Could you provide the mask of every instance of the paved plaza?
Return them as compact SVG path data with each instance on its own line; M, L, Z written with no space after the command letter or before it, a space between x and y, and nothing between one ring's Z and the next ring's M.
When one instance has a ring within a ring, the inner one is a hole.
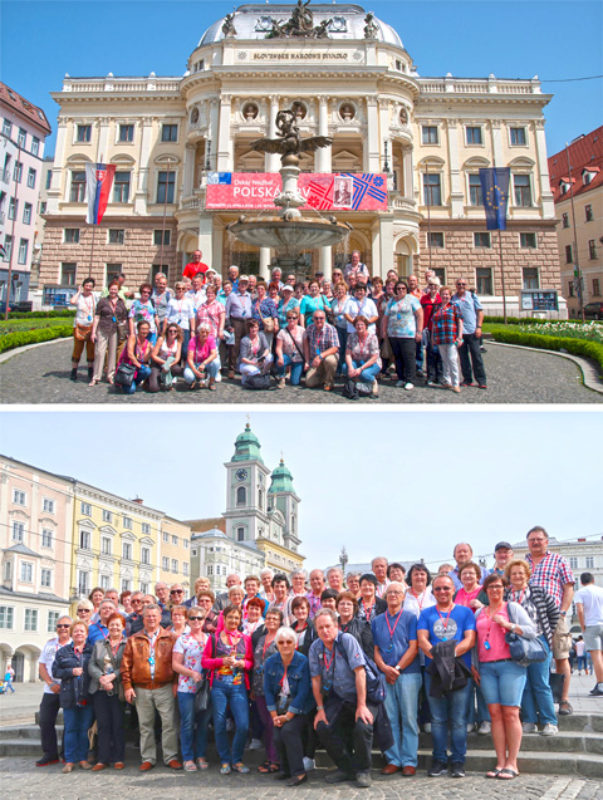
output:
M331 392L287 386L284 390L253 391L241 390L240 381L222 380L214 393L206 390L189 391L182 383L174 392L153 394L142 391L130 397L119 394L104 383L92 388L88 387L85 366L81 366L77 383L69 380L72 340L61 340L16 353L0 363L0 404L17 403L93 403L123 406L151 405L155 406L167 404L188 407L258 403L323 405L332 403L351 407L399 404L411 406L416 404L453 405L482 405L520 403L529 404L576 404L603 403L603 394L584 387L580 368L573 362L555 355L488 342L484 357L489 387L485 392L475 387L465 388L458 394L439 388L427 387L420 378L414 389L409 392L395 387L395 380L381 382L378 399L366 398L351 402L341 396L341 383Z

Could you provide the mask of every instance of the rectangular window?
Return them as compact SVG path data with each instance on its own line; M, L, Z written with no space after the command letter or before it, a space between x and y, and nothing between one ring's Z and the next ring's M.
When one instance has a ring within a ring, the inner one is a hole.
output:
M44 498L43 501L43 511L49 513L54 513L55 509L55 504L54 500L48 498Z
M188 575L189 573L189 565L185 562L183 562L182 569L184 575Z
M35 169L29 168L28 172L27 183L28 188L35 188L36 184L36 180L37 174Z
M103 510L102 513L102 518L104 522L112 522L112 512L107 510Z
M131 560L132 558L132 544L130 543L123 543L122 548L122 558L126 560Z
M570 568L574 570L578 568L578 558L574 556L570 556L569 558L569 562Z
M149 535L150 533L150 525L147 523L142 522L144 523L141 523L141 530L144 535Z
M491 236L489 232L474 232L474 247L479 248L491 248Z
M9 220L13 220L16 219L18 208L18 200L12 196L9 200L8 213L7 215Z
M245 531L243 527L239 527L238 529L237 527L237 541L244 541L245 537Z
M154 245L158 246L165 245L169 245L171 240L171 230L166 230L159 229L154 231L153 240Z
M55 611L48 611L47 628L47 632L50 633L54 632L57 624L60 617L60 613Z
M90 549L91 542L91 538L90 531L84 529L80 529L79 534L79 544L80 548L86 550Z
M597 253L596 242L594 239L588 241L589 259L593 260L597 258Z
M162 557L162 570L167 571L169 570L169 558L166 557Z
M110 537L102 537L101 544L101 553L104 555L111 555L112 549L112 542Z
M592 295L595 297L599 297L601 293L600 290L600 280L598 279L593 279L592 284Z
M565 228L569 228L570 226L569 218L569 214L567 213L563 213L562 216L562 227Z
M537 237L536 233L532 232L526 233L520 233L520 247L533 249L537 247Z
M133 142L134 136L134 124L119 124L119 142Z
M40 201L40 206L39 211L40 215L42 215L46 213L47 207L47 202L45 201Z
M193 548L191 551L191 555L194 557L196 557L198 553L198 552L197 548Z
M12 524L12 541L16 543L23 543L24 539L24 535L25 527L23 522L13 521Z
M522 282L524 290L536 289L540 289L539 282L539 274L537 268L529 267L524 267L522 270Z
M131 591L131 581L127 579L122 579L121 586L121 591L123 592L127 591ZM143 585L141 585L141 591L146 591L143 589Z
M75 203L82 203L85 199L86 184L85 171L78 171L72 171L71 175L70 198L70 202Z
M189 549L189 543L186 539L184 540L183 541L183 545L185 549Z
M123 516L122 523L122 525L125 529L132 530L133 525L132 524L132 519L126 516Z
M25 203L23 213L23 224L27 225L31 224L32 218L32 203Z
M24 491L16 489L13 489L13 504L19 505L24 507L26 503L26 495Z
M512 146L524 146L527 144L526 129L523 127L510 127L510 142Z
M176 142L178 138L178 124L162 124L161 141L164 142Z
M157 196L157 203L173 203L174 199L175 177L175 173L171 171L170 172L162 171L158 173Z
M40 142L39 138L32 136L31 147L31 153L36 156L38 155Z
M424 189L424 204L427 206L442 206L441 193L441 176L438 174L425 173L423 177Z
M46 182L45 187L47 190L51 188L52 178L52 170L48 170L47 174L46 175Z
M482 130L480 126L466 126L466 139L467 145L482 145Z
M169 537L168 533L164 532L163 531L162 538L162 539L164 543L168 543L169 541Z
M492 268L476 268L476 287L478 295L491 296L493 293Z
M53 531L50 529L42 529L42 547L51 549L53 546Z
M18 260L18 264L23 265L27 264L29 240L21 238L19 243Z
M18 144L22 150L26 148L26 130L22 128L19 128L18 139Z
M572 245L566 245L565 248L565 257L566 263L573 263L573 258Z
M82 501L80 505L80 510L82 515L90 516L91 514L91 506L89 503Z
M479 175L471 174L469 177L469 204L472 206L482 206L482 196L481 183Z
M13 173L13 179L16 183L20 183L22 179L23 170L23 166L22 162L15 162Z
M100 586L105 592L108 588L109 590L110 577L104 574L100 576Z
M77 265L76 262L61 262L61 286L75 286L75 278Z
M438 126L422 126L422 144L438 144Z
M80 143L86 143L91 141L91 125L77 124L77 135L76 140Z
M6 606L0 606L0 629L12 630L14 623L14 608Z
M574 286L573 281L570 281L568 284L568 295L569 297L573 297L575 296L574 291Z
M150 550L147 548L143 547L142 549L141 547L141 563L147 565L151 564L150 563Z
M9 139L11 138L12 132L12 124L9 120L5 119L4 118L3 123L2 132L5 137Z
M173 535L172 535L171 539L172 545L178 546L178 537Z
M446 285L446 269L444 268L434 268L433 271L440 281L440 283L442 286Z
M530 207L532 204L530 179L530 175L514 175L514 189L515 205L519 207Z
M41 570L41 575L40 582L42 587L49 588L52 586L52 570L43 568Z
M171 570L173 573L177 573L178 571L178 562L176 559L172 559L171 562Z
M586 206L585 204L585 221L588 222L593 221L594 216L593 215L592 205L591 204L587 204Z
M4 260L9 262L11 257L12 251L12 238L9 234L5 235L4 244L5 253Z
M593 569L594 567L594 557L592 556L587 556L586 559L586 569Z
M90 573L85 571L80 571L78 574L78 594L80 595L87 596L90 592Z
M34 632L32 631L37 631L38 623L38 609L25 609L25 617L24 630Z
M121 245L124 244L124 229L109 229L108 234L108 244L117 244Z
M213 569L212 565L208 565L207 568L207 576L212 576L213 574Z
M113 202L118 203L128 203L129 199L130 185L130 171L121 171L115 173L114 179L113 196Z
M428 232L427 237L427 246L433 248L444 248L444 232Z
M32 583L33 577L33 564L30 562L20 562L20 581L28 583Z

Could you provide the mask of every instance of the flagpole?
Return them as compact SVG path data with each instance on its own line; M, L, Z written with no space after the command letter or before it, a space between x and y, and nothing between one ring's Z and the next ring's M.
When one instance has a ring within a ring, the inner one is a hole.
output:
M506 293L505 285L504 266L502 243L502 233L500 227L498 230L499 248L501 276L503 299L503 314L504 324L507 325L507 316Z

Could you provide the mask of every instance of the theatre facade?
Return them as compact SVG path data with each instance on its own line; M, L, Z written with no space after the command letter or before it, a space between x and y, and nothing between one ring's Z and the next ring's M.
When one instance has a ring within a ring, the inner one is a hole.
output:
M487 232L479 182L479 167L509 166L511 174L508 226L501 239L508 310L517 311L523 290L560 290L553 198L549 184L543 111L551 96L542 93L538 79L422 77L396 30L355 4L245 4L207 29L189 57L185 74L179 77L65 77L61 91L52 94L59 106L55 160L49 189L40 277L46 302L90 273L101 283L115 271L124 271L131 286L163 270L172 284L195 249L202 249L204 260L224 274L230 264L267 276L276 252L239 243L226 229L250 207L271 208L274 181L280 165L278 154L255 152L250 144L262 136L274 137L277 111L294 107L301 136L327 135L333 139L331 146L302 155L300 166L308 181L334 183L342 190L302 210L304 214L326 213L353 226L350 235L339 245L307 252L301 274L321 270L328 276L335 265L345 264L352 250L359 249L372 274L384 274L393 266L402 276L432 267L447 284L463 274L494 313L502 307L501 255L497 232ZM101 160L117 166L108 209L92 244L92 230L85 222L85 164ZM216 190L230 187L229 201L215 207ZM380 202L365 202L373 194Z

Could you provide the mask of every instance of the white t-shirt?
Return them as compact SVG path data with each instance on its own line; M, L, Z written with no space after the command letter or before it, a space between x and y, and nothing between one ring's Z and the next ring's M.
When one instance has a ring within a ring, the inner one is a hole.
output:
M590 626L603 624L603 588L591 583L577 591L574 597L574 603L580 603L584 606L585 625Z
M79 294L76 306L76 314L74 320L74 325L89 326L93 323L94 312L99 298L99 293L93 291L87 298L81 293Z
M57 651L64 645L60 645L58 637L55 637L48 641L44 647L39 658L38 664L41 664L45 666L50 676L57 684L61 682L53 676L52 667ZM53 694L51 687L45 682L44 685L44 694ZM67 644L72 640L70 639L64 644Z

